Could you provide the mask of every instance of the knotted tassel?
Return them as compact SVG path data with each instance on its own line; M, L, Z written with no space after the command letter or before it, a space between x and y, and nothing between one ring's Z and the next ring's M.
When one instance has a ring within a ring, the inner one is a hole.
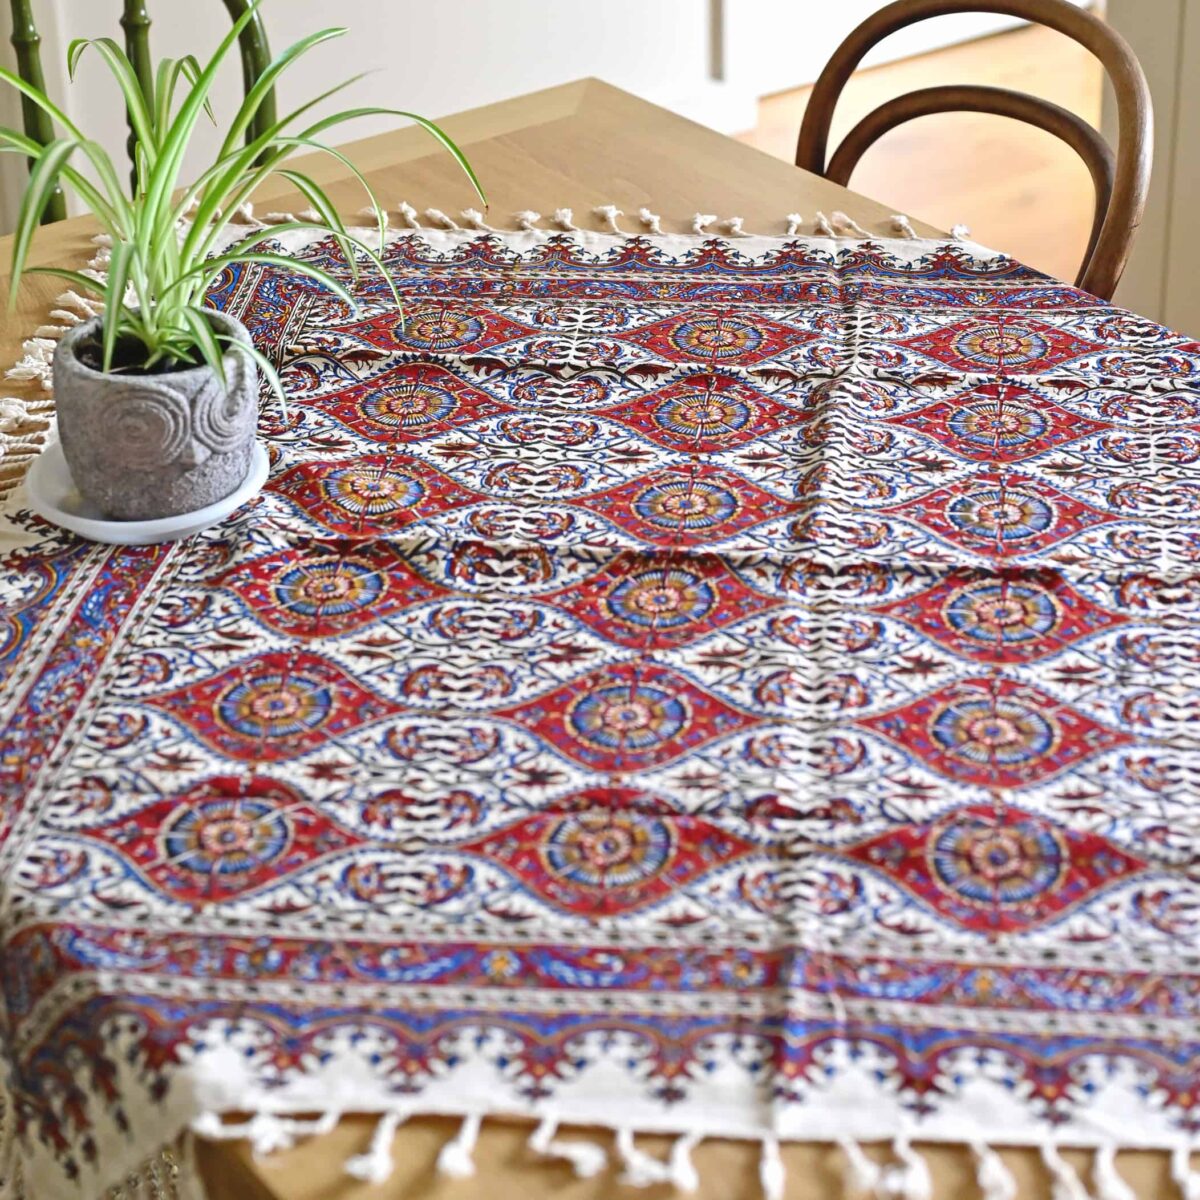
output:
M594 207L592 211L593 215L601 219L607 231L617 234L623 233L618 224L617 218L625 214L614 205L609 204Z
M834 211L830 217L830 221L834 228L840 231L866 237L870 236L867 231L852 218L842 211Z
M525 210L514 214L514 220L518 229L525 231L535 231L537 227L537 223L541 218L541 214L530 210Z
M700 1139L696 1134L684 1134L673 1143L668 1162L659 1161L634 1146L632 1130L626 1127L617 1131L616 1148L624 1169L620 1182L631 1187L648 1187L657 1184L669 1184L682 1192L695 1192L699 1186L699 1178L691 1159L690 1152Z
M564 1159L571 1164L576 1175L581 1178L593 1177L603 1171L607 1163L607 1153L603 1147L587 1141L564 1141L555 1139L558 1123L553 1117L543 1119L530 1135L527 1146L531 1151L543 1157Z
M968 240L971 236L971 232L968 226L964 224L956 224L952 226L950 233L953 240Z
M476 209L469 208L460 211L460 216L469 228L483 231L496 232L496 230L485 222L483 213Z
M402 201L398 206L398 211L404 224L409 228L420 229L421 225L417 218L417 214L415 208L406 201Z
M225 1124L217 1113L200 1114L191 1124L192 1132L210 1140L248 1140L254 1157L262 1157L275 1152L291 1149L300 1137L321 1136L330 1132L335 1128L341 1116L340 1110L331 1110L315 1120L305 1120L268 1113L255 1114L248 1122Z
M570 208L560 208L555 211L552 219L555 225L561 229L569 232L578 231L578 227L573 223L573 210Z
M1126 1181L1117 1172L1115 1161L1115 1148L1112 1143L1106 1143L1096 1150L1093 1164L1092 1175L1097 1200L1137 1200L1136 1194Z
M435 226L451 230L456 230L460 228L455 221L446 214L440 210L435 208L427 208L424 212L425 218Z
M437 1160L437 1169L439 1173L457 1178L466 1178L474 1175L475 1169L473 1151L478 1138L482 1118L480 1114L472 1114L464 1117L459 1133L442 1147Z
M781 1157L779 1141L775 1136L767 1136L762 1139L759 1173L760 1184L763 1200L784 1200L786 1173L784 1164Z
M368 205L359 210L356 215L360 218L367 220L371 225L378 227L381 222L384 229L386 230L389 224L389 218L387 212L381 209L377 211L374 207Z
M1179 1200L1200 1200L1200 1172L1193 1172L1190 1163L1190 1148L1185 1144L1179 1144L1172 1150L1170 1164L1171 1179L1179 1190Z
M976 1178L981 1200L1017 1200L1018 1190L1016 1180L998 1154L983 1142L973 1142L971 1148L976 1161Z
M893 1151L900 1165L890 1165L884 1170L879 1190L880 1196L892 1200L932 1200L932 1179L923 1157L912 1148L907 1138L900 1135L893 1143Z
M288 224L297 222L297 218L294 213L278 211L272 211L265 214L264 218L264 222L268 224Z
M1072 1166L1063 1159L1054 1145L1047 1143L1041 1147L1041 1155L1045 1166L1050 1174L1052 1185L1051 1192L1052 1200L1091 1200L1087 1189Z
M917 236L907 216L902 214L893 214L890 219L892 230L897 234L902 237L913 239Z
M787 226L786 232L787 236L794 236L798 235L803 224L803 216L798 213L791 213L786 216Z
M848 1196L873 1195L878 1191L883 1175L883 1168L868 1157L859 1145L848 1137L837 1140L845 1159L845 1176L846 1192Z
M81 295L73 290L68 290L54 299L56 304L75 309L87 317L98 315L101 311L101 304Z
M92 244L99 247L112 249L113 244L113 239L111 235L106 233L97 233L90 239Z
M651 234L662 235L663 231L661 227L661 219L660 215L650 211L648 207L642 206L638 211L638 216L640 220L647 228Z
M744 220L741 216L734 216L723 222L723 226L729 237L748 237L752 235L743 230Z
M322 215L314 209L310 207L301 211L299 215L302 220L314 223L322 223L323 219Z
M817 212L815 219L815 228L817 233L827 236L836 236L834 229L829 220L823 212Z
M254 206L252 202L246 201L236 207L234 211L236 215L245 223L259 227L262 223L256 219L254 211Z
M693 215L691 227L692 234L704 234L707 230L707 226L711 225L717 218L715 214L705 214L697 212Z
M396 1129L407 1120L410 1114L408 1110L394 1110L380 1115L366 1151L350 1158L344 1163L344 1171L352 1177L374 1184L381 1184L389 1178L394 1168L392 1149Z

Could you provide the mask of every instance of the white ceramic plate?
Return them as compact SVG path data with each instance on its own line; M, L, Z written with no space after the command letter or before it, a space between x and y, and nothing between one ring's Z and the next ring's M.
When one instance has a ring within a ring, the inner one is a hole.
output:
M175 541L191 536L221 521L260 491L269 473L269 457L262 443L255 443L247 476L237 490L220 501L192 512L149 521L107 520L78 493L59 442L54 442L43 451L30 467L26 482L29 507L41 517L84 538L105 544L140 545Z

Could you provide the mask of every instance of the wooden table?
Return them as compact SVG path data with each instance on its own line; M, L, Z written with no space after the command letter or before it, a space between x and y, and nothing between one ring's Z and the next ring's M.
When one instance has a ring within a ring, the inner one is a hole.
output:
M626 213L623 228L637 229L636 212L644 204L661 215L663 231L688 231L694 212L743 217L748 232L783 233L787 213L803 213L808 231L816 211L843 211L872 233L887 234L894 207L853 193L596 80L583 80L449 117L443 126L468 154L490 198L489 224L511 228L513 212L532 209L547 215L570 206L580 227L602 228L590 212L595 205L614 204ZM212 1200L502 1200L599 1200L639 1192L617 1186L615 1172L577 1181L564 1164L540 1162L523 1149L529 1125L488 1120L476 1148L476 1179L463 1181L438 1177L434 1165L439 1147L457 1128L457 1122L421 1118L402 1127L395 1138L395 1174L382 1186L359 1183L342 1174L343 1160L365 1148L374 1120L351 1116L331 1133L257 1163L241 1142L204 1145L200 1157ZM389 209L408 200L419 212L432 205L453 216L477 203L465 178L424 132L411 128L358 141L346 149ZM757 1146L715 1141L702 1144L694 1155L701 1177L700 1200L758 1200ZM841 1153L828 1146L785 1146L789 1200L828 1200L841 1195ZM21 340L43 323L58 285L33 276L0 334L0 363L18 358ZM42 231L32 262L78 265L91 254L92 219L78 217ZM940 1200L975 1197L973 1171L965 1150L925 1146ZM1173 1197L1165 1154L1121 1154L1119 1168L1144 1199ZM331 159L319 159L309 167L347 213L362 207L362 195ZM1004 1152L1020 1184L1022 1200L1044 1200L1050 1192L1033 1151ZM261 210L303 208L304 201L284 186L271 186L257 196ZM645 1138L638 1145L664 1156L667 1139ZM934 237L942 232L913 218L916 233ZM0 239L0 263L8 263L11 239ZM640 1193L657 1200L672 1194L663 1186ZM599 1131L588 1135L607 1145L611 1137ZM1089 1156L1065 1154L1082 1168ZM22 395L22 389L8 385L3 394Z

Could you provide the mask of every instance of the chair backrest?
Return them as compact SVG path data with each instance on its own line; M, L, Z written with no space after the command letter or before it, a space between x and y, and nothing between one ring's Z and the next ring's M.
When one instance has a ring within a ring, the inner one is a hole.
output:
M144 0L125 0L120 23L125 33L125 47L144 93L149 97L153 84L153 67L149 42L150 19ZM40 38L28 0L10 0L12 15L12 43L15 49L21 78L39 88L45 88L40 56ZM243 30L239 38L244 88L248 93L270 62L270 51L261 17L257 12ZM23 96L22 101L23 123L27 136L43 145L54 139L53 125L48 115ZM265 98L246 134L247 143L251 142L276 120L274 89ZM43 224L66 216L65 199L58 189L43 213ZM249 0L222 0L232 20L237 21L250 6ZM129 143L131 158L134 137L131 131Z
M862 154L879 136L903 122L936 112L966 110L1009 116L1035 125L1062 138L1082 156L1090 171L1096 191L1096 212L1088 245L1076 283L1101 298L1110 299L1122 274L1143 211L1150 177L1152 150L1152 109L1149 88L1139 62L1126 40L1096 17L1067 0L894 0L856 27L834 53L814 86L799 134L795 164L844 185ZM963 12L990 12L1020 18L1057 30L1083 45L1101 61L1112 82L1117 102L1118 144L1115 158L1109 145L1082 119L1051 102L1009 90L968 85L923 89L884 103L857 124L827 161L829 130L839 95L866 53L891 33L927 18Z

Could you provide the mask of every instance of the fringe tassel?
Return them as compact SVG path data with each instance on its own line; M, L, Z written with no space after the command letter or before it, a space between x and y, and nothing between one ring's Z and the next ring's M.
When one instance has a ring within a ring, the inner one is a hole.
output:
M617 218L625 214L614 205L610 204L593 207L592 214L602 221L606 230L618 235L623 233L618 224Z
M323 218L321 214L311 207L302 210L299 214L301 220L314 223L323 223Z
M953 240L968 240L971 236L971 232L968 226L964 224L956 224L952 226L950 233Z
M255 216L253 202L247 201L236 207L234 211L236 216L240 218L242 222L257 227L261 226L262 222L258 221Z
M818 211L815 218L815 229L818 234L829 236L836 236L834 229L829 220L824 213Z
M747 237L752 236L743 229L744 219L739 216L735 216L728 219L722 223L725 230L730 237Z
M266 1113L255 1114L248 1122L224 1124L217 1113L205 1113L193 1120L190 1129L199 1136L218 1141L247 1139L250 1143L253 1155L257 1158L275 1152L292 1148L300 1137L321 1136L330 1132L336 1126L342 1115L341 1110L330 1110L315 1120L306 1120Z
M1200 1200L1200 1172L1193 1172L1190 1163L1190 1147L1185 1144L1178 1144L1172 1152L1170 1163L1171 1178L1178 1189L1180 1200Z
M1091 1200L1087 1189L1072 1166L1060 1157L1057 1147L1050 1143L1044 1143L1041 1148L1042 1160L1051 1177L1051 1200Z
M798 213L792 213L787 215L786 219L787 223L786 236L794 236L798 235L803 224L803 216Z
M417 214L415 208L406 201L401 201L398 208L401 218L406 227L420 230L421 226L417 218Z
M784 1200L786 1173L784 1164L781 1157L779 1141L775 1136L767 1136L762 1139L759 1173L760 1184L763 1200Z
M435 208L427 208L423 214L428 221L435 226L451 230L456 230L460 228L456 222L446 214L440 210Z
M905 1136L895 1138L892 1149L900 1164L889 1166L884 1172L881 1189L882 1195L889 1198L894 1196L898 1200L932 1200L933 1193L932 1180L924 1157L913 1149Z
M850 1196L875 1194L879 1190L883 1176L883 1168L868 1157L859 1145L849 1138L841 1138L837 1143L845 1157L845 1192Z
M490 232L496 232L496 230L485 222L484 216L478 209L467 209L461 210L460 216L469 228Z
M555 210L552 219L554 224L559 228L565 231L572 232L577 232L578 228L573 221L573 210L570 208L560 208Z
M697 212L692 218L691 231L695 234L702 234L707 232L707 227L717 220L716 214L705 214Z
M514 214L514 220L518 229L525 231L535 231L537 228L537 223L541 218L541 214L530 210L525 210Z
M369 205L359 210L356 215L360 218L367 220L370 224L377 227L381 217L385 232L390 223L388 214L386 210L381 209L377 212L375 208Z
M851 217L840 211L834 211L830 217L830 221L834 228L840 232L869 238L869 233Z
M1096 1194L1096 1200L1138 1200L1135 1192L1117 1172L1115 1161L1115 1148L1111 1142L1096 1149L1093 1165L1092 1175Z
M981 1200L1017 1200L1018 1188L1015 1179L996 1151L980 1141L971 1144L971 1150L976 1160L976 1178Z
M464 1117L459 1133L442 1147L437 1160L437 1171L441 1174L457 1178L465 1178L473 1176L475 1172L473 1151L477 1141L482 1119L480 1114L472 1114Z
M623 1185L641 1188L667 1183L680 1191L691 1193L698 1190L699 1178L691 1159L691 1150L700 1140L699 1134L683 1134L673 1143L668 1161L663 1163L634 1146L632 1129L625 1127L616 1132L616 1149L624 1169L620 1181Z
M607 1165L608 1155L603 1147L590 1142L554 1140L559 1122L553 1118L547 1117L533 1130L526 1145L532 1152L546 1158L564 1159L570 1163L577 1177L584 1178L592 1177L603 1171Z
M266 213L263 219L266 224L278 224L293 223L297 221L296 213L274 211Z
M649 208L644 206L638 209L638 216L640 220L647 228L649 233L655 235L662 235L661 220L660 215L652 212Z
M394 1168L392 1149L395 1132L411 1115L410 1109L398 1109L382 1114L378 1121L366 1151L347 1160L344 1165L344 1171L353 1178L374 1184L381 1184L389 1178Z
M893 214L890 220L892 230L901 237L913 239L917 236L907 216L902 214Z

